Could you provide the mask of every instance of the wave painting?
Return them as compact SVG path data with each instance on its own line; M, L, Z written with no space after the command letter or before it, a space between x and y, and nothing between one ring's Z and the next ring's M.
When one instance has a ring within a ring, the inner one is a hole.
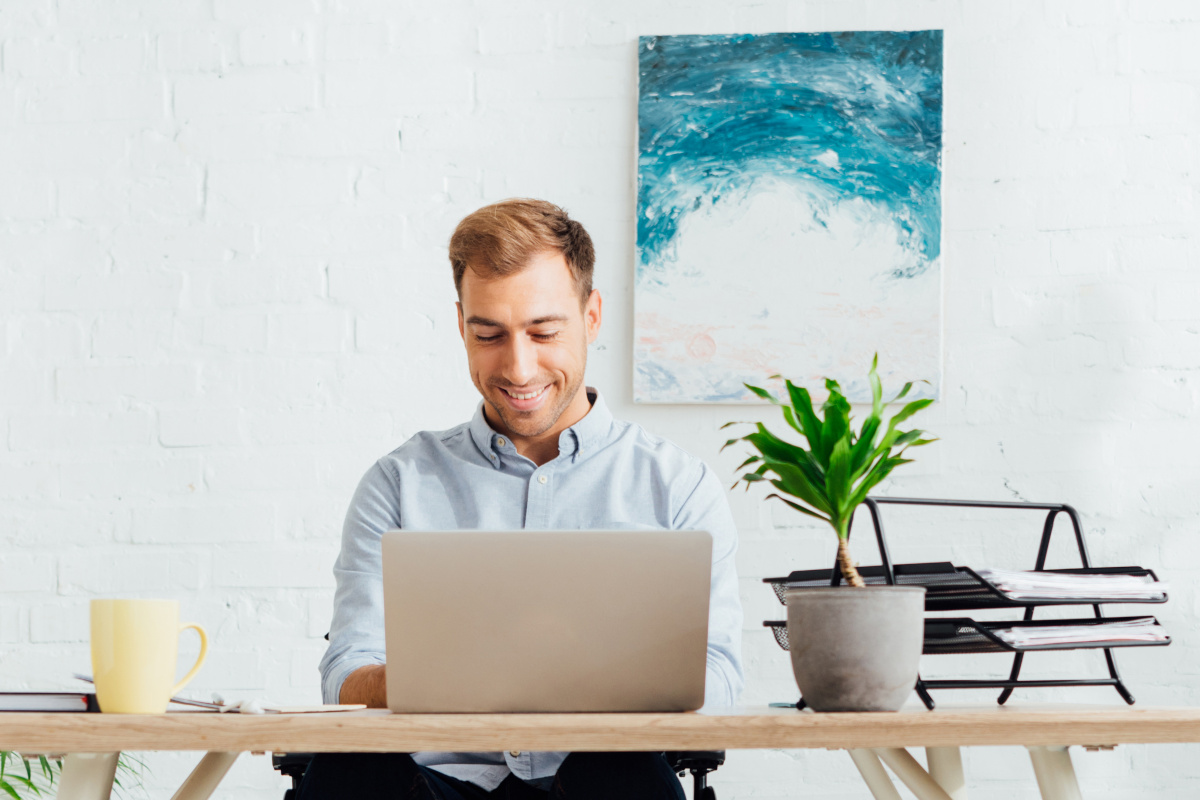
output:
M742 384L771 385L767 377L778 373L812 388L826 376L838 378L853 401L870 401L866 375L875 351L886 390L905 380L926 379L913 396L938 396L941 374L941 223L942 31L660 36L639 39L639 133L634 395L640 403L745 402L753 399Z

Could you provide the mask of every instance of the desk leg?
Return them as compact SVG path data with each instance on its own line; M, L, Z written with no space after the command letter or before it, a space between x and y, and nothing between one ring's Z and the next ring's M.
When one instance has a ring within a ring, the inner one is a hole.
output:
M874 751L885 764L891 769L919 800L952 800L949 794L935 781L905 748L876 748Z
M69 753L64 758L57 794L57 800L109 800L118 761L119 753Z
M1067 746L1030 746L1028 748L1039 787L1043 800L1082 800L1080 791Z
M958 747L925 747L930 776L950 795L953 800L967 800L967 794L961 752Z
M207 800L239 756L238 752L210 752L205 755L172 797L172 800Z
M869 749L850 749L848 752L872 794L875 800L901 800L901 797L891 780L875 752Z

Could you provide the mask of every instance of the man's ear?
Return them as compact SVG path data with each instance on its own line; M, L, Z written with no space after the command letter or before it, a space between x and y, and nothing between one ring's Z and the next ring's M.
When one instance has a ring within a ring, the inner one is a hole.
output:
M463 340L465 343L465 326L462 306L461 302L456 302L458 329Z
M584 317L588 344L593 343L597 337L601 326L602 316L602 299L598 290L593 289L584 307Z

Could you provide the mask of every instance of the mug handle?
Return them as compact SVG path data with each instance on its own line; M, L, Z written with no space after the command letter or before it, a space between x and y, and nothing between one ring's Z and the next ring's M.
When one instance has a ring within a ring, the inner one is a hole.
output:
M198 634L200 639L200 652L194 664L188 672L171 690L171 696L175 695L191 680L196 676L206 657L208 648L208 639L205 630L199 625L195 623L187 623L180 626L179 633L190 628L195 630Z

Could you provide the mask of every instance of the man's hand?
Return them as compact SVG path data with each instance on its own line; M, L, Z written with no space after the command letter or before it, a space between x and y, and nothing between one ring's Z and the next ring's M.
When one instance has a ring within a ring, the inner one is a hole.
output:
M370 707L383 708L387 706L386 695L385 665L372 665L357 669L348 676L341 687L339 698L339 702L343 704L365 704Z

